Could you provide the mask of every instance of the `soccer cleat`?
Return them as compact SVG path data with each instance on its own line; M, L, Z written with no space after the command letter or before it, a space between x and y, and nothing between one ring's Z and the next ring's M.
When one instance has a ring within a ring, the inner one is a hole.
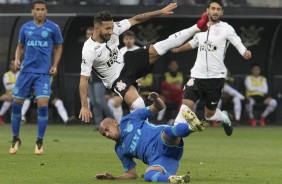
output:
M190 177L188 172L186 175L179 175L179 176L177 175L173 175L168 178L169 183L177 184L184 183L188 183L190 181Z
M222 113L223 113L229 118L224 121L221 121L222 125L224 128L225 133L227 136L231 136L233 132L233 129L231 121L232 118L231 114L230 114L226 111L222 111Z
M194 131L198 131L200 132L204 130L204 126L203 125L197 117L196 114L189 109L187 110L183 110L182 113L183 118L187 121L188 125L190 130L196 132Z
M256 127L256 120L254 118L250 118L249 122L250 120L250 125L254 127Z
M16 154L20 145L21 145L21 141L18 137L14 137L12 143L11 147L9 151L11 154Z
M265 118L262 117L260 120L260 125L263 127L265 127L266 121L265 123Z
M63 123L66 125L70 125L75 123L76 119L76 117L75 116L71 116L66 122Z
M43 141L40 139L39 138L36 142L35 150L35 154L38 155L42 155L43 153Z

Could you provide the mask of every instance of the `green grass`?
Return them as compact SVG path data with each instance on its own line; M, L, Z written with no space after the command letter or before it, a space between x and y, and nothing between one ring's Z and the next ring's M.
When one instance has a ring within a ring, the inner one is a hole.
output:
M22 145L16 155L10 155L8 152L10 146L11 136L10 124L0 125L0 184L10 184L25 183L29 184L38 183L58 184L65 183L83 184L92 183L146 183L140 177L136 180L124 181L103 181L92 179L98 173L102 173L106 171L115 175L119 175L123 173L121 164L113 149L115 143L103 137L96 131L93 131L93 126L85 125L70 126L52 125L48 126L44 142L44 155L40 156L34 155L34 148L37 129L37 125L23 125L21 128L21 135ZM178 174L183 174L190 170L191 176L191 183L204 184L213 184L230 183L239 184L244 183L249 184L268 183L272 184L281 183L282 179L282 127L271 127L261 128L241 127L235 128L234 133L230 138L226 136L221 128L216 128L208 127L203 133L194 133L185 139L185 149L183 157L180 163ZM137 169L139 176L144 172L147 166L138 161Z

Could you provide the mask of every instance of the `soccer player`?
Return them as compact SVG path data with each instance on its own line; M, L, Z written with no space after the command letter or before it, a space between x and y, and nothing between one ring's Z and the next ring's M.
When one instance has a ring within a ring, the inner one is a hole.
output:
M235 32L234 28L227 23L220 20L223 13L223 3L219 0L209 0L206 12L209 17L208 28L206 32L197 33L190 41L178 48L171 50L174 52L179 52L193 49L198 47L198 51L196 61L191 71L191 77L185 86L185 93L181 108L187 108L187 105L191 110L199 98L205 101L205 118L209 121L216 121L223 125L225 132L229 137L232 134L233 130L230 118L228 112L217 109L217 105L221 97L221 93L227 73L227 70L224 64L224 58L228 44L231 42L243 57L246 60L251 58L251 52L243 45L239 36ZM180 112L175 120L176 124L184 121Z
M55 75L57 72L57 66L58 66L62 51L62 46L63 40L61 32L58 25L51 21L46 19L47 9L45 1L41 0L37 0L32 3L32 8L31 10L34 20L27 22L21 28L19 34L19 40L15 56L15 65L20 69L20 73L15 85L13 96L11 121L13 134L13 139L10 151L11 155L17 153L18 147L21 143L19 136L21 117L21 111L22 105L25 99L31 96L31 93L34 89L35 96L37 100L38 112L38 132L35 150L35 154L39 155L43 154L43 140L48 121L48 104L50 96L51 86L51 75ZM25 54L22 64L20 61L23 51ZM53 50L54 60L51 66L51 56Z
M182 45L185 41L197 32L208 29L206 24L208 19L205 13L197 24L189 28L176 33L164 40L152 45L132 51L126 52L126 54L122 55L118 48L119 42L119 35L130 28L130 27L143 22L157 16L172 14L177 5L176 3L171 3L163 9L138 15L128 19L125 19L119 22L113 22L113 19L110 13L104 11L96 14L94 18L94 34L85 43L82 52L82 58L80 84L81 109L79 117L82 118L82 121L89 122L90 118L92 114L88 108L87 101L87 85L92 68L102 80L105 86L109 89L111 89L123 99L129 106L131 112L141 108L145 107L144 101L139 95L137 91L137 85L136 80L151 72L152 65L156 62L158 58L172 48Z
M183 154L183 149L184 143L182 138L187 137L190 133L198 131L203 131L204 128L194 113L187 108L186 110L182 110L183 117L185 118L184 122L173 126L165 125L154 125L148 122L146 118L150 118L164 108L164 102L159 97L157 93L154 92L149 94L148 98L153 101L153 104L145 108L137 110L122 118L120 122L110 118L104 119L100 125L99 130L101 134L109 139L116 141L115 150L117 155L121 161L125 172L120 176L114 176L108 173L99 174L95 175L97 179L137 179L136 164L133 159L135 158L139 159L149 166L148 167L145 172L144 179L145 181L156 182L187 183L190 179L188 173L187 175L177 176L176 173L179 166L179 162Z

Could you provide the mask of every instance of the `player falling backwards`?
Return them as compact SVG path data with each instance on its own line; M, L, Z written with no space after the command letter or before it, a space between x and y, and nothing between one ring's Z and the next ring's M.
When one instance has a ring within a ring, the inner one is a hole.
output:
M82 52L82 59L80 85L81 109L79 117L82 118L82 121L88 122L92 116L91 112L88 108L87 103L87 95L88 81L92 68L102 80L104 84L107 88L111 89L121 97L129 106L131 112L145 107L144 101L139 95L137 91L137 85L136 80L151 72L151 68L160 56L165 54L168 50L182 45L185 41L198 32L207 30L208 17L204 14L197 24L176 33L168 37L167 39L137 50L128 52L123 56L118 49L119 41L119 37L123 32L127 30L132 26L136 25L155 17L163 15L169 15L173 13L172 11L177 7L177 3L171 3L163 9L138 15L128 19L125 19L119 22L113 22L113 19L110 13L106 12L97 13L94 18L94 34L85 43Z

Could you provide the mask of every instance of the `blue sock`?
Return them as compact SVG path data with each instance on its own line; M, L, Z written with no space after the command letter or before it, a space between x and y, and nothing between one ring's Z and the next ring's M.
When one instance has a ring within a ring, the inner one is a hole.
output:
M42 107L38 107L38 137L36 138L40 139L43 139L47 125L48 121L48 106L40 106Z
M168 182L168 179L171 175L168 173L163 173L159 171L155 170L151 170L147 172L146 172L144 176L144 180L146 181L153 182Z
M11 119L11 123L13 134L14 137L18 137L19 135L20 128L21 116L21 112L22 104L16 102L12 102L12 110Z
M193 131L189 130L188 125L187 123L180 123L178 124L170 127L166 127L164 130L164 131L168 137L172 138L173 139L179 137L186 137Z

